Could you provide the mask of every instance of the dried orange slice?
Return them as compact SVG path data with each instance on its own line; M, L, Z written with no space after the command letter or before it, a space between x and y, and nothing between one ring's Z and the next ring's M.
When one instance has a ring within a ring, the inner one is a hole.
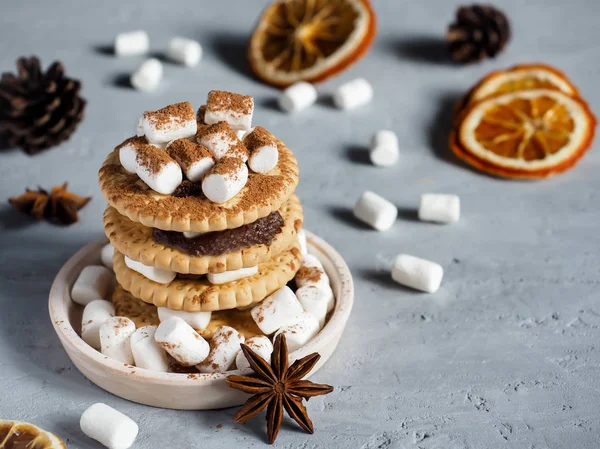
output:
M66 449L64 443L57 437L53 434L45 431L34 425L22 422L4 420L0 419L0 449Z
M256 75L268 84L280 87L285 87L299 81L317 82L325 79L345 69L365 54L374 39L376 26L375 14L368 0L275 0L264 12L251 38L248 55L251 66Z
M457 110L461 110L470 103L492 96L511 92L536 89L544 89L559 90L571 96L579 96L578 90L572 83L565 74L553 67L543 64L523 64L506 69L492 72L479 81L467 94L457 108Z
M566 170L571 167L581 158L592 142L595 130L596 119L585 103L577 97L573 97L559 90L541 89L512 92L490 97L470 105L462 114L462 119L450 138L450 145L457 156L483 171L500 176L514 178L545 178Z

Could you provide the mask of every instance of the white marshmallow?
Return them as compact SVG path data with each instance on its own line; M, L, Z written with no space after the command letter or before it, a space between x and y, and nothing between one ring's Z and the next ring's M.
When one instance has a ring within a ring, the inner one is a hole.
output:
M134 361L131 349L130 340L131 335L135 332L136 328L135 323L128 318L116 316L106 320L100 327L99 332L99 336L102 354L110 358L121 362L125 364L133 365Z
M387 200L371 191L365 191L358 200L353 211L355 217L379 231L387 231L392 227L396 220L398 212L396 206Z
M209 355L202 363L197 366L198 370L202 373L227 372L235 361L238 354L241 350L241 344L245 342L245 337L232 327L226 326L222 326L216 331L211 339L210 344L211 350Z
M114 248L111 243L108 243L102 248L101 253L101 261L104 266L109 269L113 269L113 264Z
M137 30L118 34L115 38L114 45L114 51L116 56L129 56L146 54L149 50L149 37L145 30Z
M409 255L403 254L399 254L395 260L392 269L392 279L401 284L412 288L430 293L434 293L439 289L443 276L443 269L439 264Z
M159 85L163 75L163 67L161 62L158 59L152 58L147 60L131 75L130 82L131 84L136 90L146 92L154 91Z
M307 82L297 82L284 90L279 97L279 104L282 110L289 113L296 112L303 110L314 104L317 98L317 92L314 86Z
M246 345L261 357L270 364L270 358L273 351L273 347L272 343L268 337L264 336L256 336L249 339L245 342ZM237 355L235 361L237 370L245 370L250 368L250 365L243 352L240 350Z
M143 117L140 117L137 124L136 129L136 136L139 137L143 137L145 134L143 126Z
M240 139L235 131L231 129L228 123L223 121L212 125L207 126L201 129L195 137L198 143L207 147L211 152L215 160L218 161L225 157L236 157L246 162L249 156L249 152Z
M168 284L174 280L176 276L176 273L172 271L161 269L156 268L152 266L148 266L141 263L142 262L135 261L126 256L124 256L126 266L140 274L148 279L161 284Z
M135 331L132 335L130 341L131 349L136 366L145 369L158 372L168 372L169 368L169 363L165 350L156 341L154 337L156 332L157 326L143 326Z
M202 184L202 189L205 196L211 201L217 203L224 203L231 199L241 191L247 183L248 177L248 168L244 161L240 159L227 157L223 159L212 168L204 178Z
M296 291L296 295L305 312L309 313L315 317L318 321L321 328L324 325L327 313L333 308L333 293L331 288L326 288L309 285L300 288Z
M399 151L398 138L394 132L389 130L380 130L373 137L370 154L370 158L373 164L377 166L386 167L392 166L396 164L399 158Z
M182 319L176 316L174 316L162 322L161 322L156 331L155 336L156 341L181 365L187 367L199 364L209 355L210 349L209 344L187 323Z
M190 102L183 102L170 105L156 111L145 111L142 117L141 123L145 136L150 144L163 146L174 140L182 138L190 138L194 137L197 131L197 127L196 114Z
M373 97L373 89L370 83L363 78L358 78L354 80L346 83L336 89L333 97L334 104L339 108L344 109L353 109L363 105L371 101Z
M188 312L180 310L174 310L164 307L158 307L158 315L160 322L165 321L170 318L174 316L178 317L182 319L193 328L197 330L204 330L208 325L210 321L212 313L210 312Z
M215 164L214 158L208 148L193 141L186 139L178 139L169 143L166 148L167 152L179 165L185 174L187 179L193 182L199 182L204 176Z
M425 221L430 221L442 223L450 223L457 222L460 217L460 200L457 195L441 194L422 194L419 210L419 219Z
M120 162L124 169L130 173L136 173L137 167L138 167L137 160L138 148L145 144L145 139L138 137L128 139L117 147L119 151L119 156Z
M252 97L223 91L211 91L208 95L204 120L206 124L214 124L223 121L227 122L233 130L247 130L251 128L252 119L254 108L254 101Z
M160 167L158 172L154 172L150 161L140 161L138 157L138 167L136 172L140 179L152 189L158 193L166 195L172 194L183 181L183 177L181 169L175 161L171 161Z
M106 267L97 265L85 266L74 283L71 293L72 300L78 304L85 306L92 301L98 299L106 299L113 284L113 274Z
M82 415L80 421L80 427L84 434L100 443L109 449L127 449L132 446L138 434L139 429L138 426L131 418L103 403L96 403L89 407Z
M302 312L290 323L282 327L276 332L275 337L280 334L285 334L287 346L290 352L294 351L300 348L310 341L313 337L317 335L320 329L319 321L311 314L304 312Z
M270 335L281 327L293 321L303 310L294 293L289 287L285 286L275 292L251 310L251 315L259 328L266 335Z
M316 256L308 254L309 255L304 256L302 261L301 266L296 275L295 278L296 285L300 288L306 286L317 286L325 289L330 287L330 281L320 261Z
M115 309L112 303L109 301L99 299L93 301L86 305L83 312L81 334L82 339L89 345L95 349L100 350L101 348L100 336L99 331L104 322L115 316Z
M256 126L252 132L245 135L244 142L250 154L248 161L249 166L255 173L266 173L273 169L277 164L279 154L277 142L274 136L261 126Z
M188 239L192 239L202 234L203 233L198 232L184 231L183 233L184 237Z
M169 42L167 52L168 57L172 60L190 67L197 66L202 56L202 47L197 41L181 37L174 37Z
M255 275L258 271L258 265L253 267L243 268L236 270L228 271L220 273L208 273L207 278L211 284L215 284L217 285L232 282Z
M307 237L306 232L302 228L298 233L298 238L300 246L300 248L302 256L304 256L308 255L308 248Z

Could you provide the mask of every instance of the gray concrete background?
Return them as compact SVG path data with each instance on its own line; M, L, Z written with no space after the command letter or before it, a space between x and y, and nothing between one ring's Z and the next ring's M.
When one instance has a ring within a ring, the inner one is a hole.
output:
M303 172L298 192L305 204L306 226L332 243L344 255L356 278L356 304L344 338L335 354L314 379L338 386L334 394L311 400L308 407L317 431L312 437L285 423L276 445L282 448L408 449L525 448L597 448L600 444L600 369L599 228L600 150L597 143L575 170L554 179L538 182L511 182L489 178L461 166L449 155L445 145L452 101L487 71L520 62L543 61L565 69L596 111L600 113L599 3L595 0L498 0L512 21L514 36L506 52L496 60L461 68L447 63L441 40L455 9L456 1L375 0L381 28L372 52L350 71L318 87L325 96L343 81L362 75L374 83L375 100L363 109L343 114L325 102L292 118L276 110L276 91L247 77L244 56L246 38L266 0L182 1L3 1L0 16L0 71L13 71L16 57L37 53L46 65L59 58L70 75L81 78L89 104L85 120L70 142L33 158L16 151L0 155L1 210L0 216L0 417L31 421L62 436L71 448L98 448L78 430L79 414L93 402L103 401L133 417L142 429L135 447L153 449L169 447L223 449L265 447L263 418L242 426L232 423L233 409L213 412L179 412L147 408L114 397L91 384L76 370L63 351L47 317L46 296L56 272L73 252L102 233L101 218L105 203L97 187L96 172L109 150L133 133L140 112L187 99L199 106L210 89L219 88L254 95L258 105L254 122L266 126L293 147ZM141 58L116 59L106 51L118 31L146 28L154 51L162 51L173 34L197 38L202 43L206 57L194 70L166 64L163 86L154 94L141 94L124 86L124 79L141 63ZM67 180L74 192L95 197L77 225L67 228L31 223L10 210L5 200L29 187L57 185ZM399 251L437 261L445 267L443 286L435 295L419 294L389 282L389 265ZM402 213L395 227L385 234L368 230L351 218L350 208L364 189L372 189L398 204ZM449 227L416 222L415 210L422 192L458 193L463 203L462 221ZM401 139L401 160L397 167L382 170L364 163L365 148L374 130L392 127Z

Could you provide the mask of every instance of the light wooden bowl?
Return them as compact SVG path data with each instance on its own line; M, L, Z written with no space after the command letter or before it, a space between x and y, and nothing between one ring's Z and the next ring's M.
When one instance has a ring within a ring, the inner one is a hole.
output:
M224 379L230 374L196 374L160 373L129 366L108 358L85 343L78 334L81 321L82 307L71 301L70 290L80 271L87 265L100 263L100 249L108 242L103 238L85 246L69 259L59 272L51 288L49 299L49 313L55 330L69 357L82 374L98 386L115 395L142 404L163 408L193 410L214 409L240 405L247 399L247 395L227 387ZM308 231L309 251L321 260L331 281L336 300L335 308L329 320L319 334L306 345L290 354L290 359L294 360L317 351L322 357L311 373L315 372L329 359L339 342L352 309L354 293L352 276L343 258L327 243Z

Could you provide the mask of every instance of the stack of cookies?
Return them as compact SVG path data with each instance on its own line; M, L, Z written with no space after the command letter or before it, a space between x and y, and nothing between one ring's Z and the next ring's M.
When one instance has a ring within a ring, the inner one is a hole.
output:
M303 214L299 199L294 195L299 179L297 162L290 149L261 126L252 127L253 97L219 91L211 91L205 104L195 111L189 102L171 105L159 110L145 112L138 123L137 135L126 140L109 155L99 172L100 187L109 204L104 215L104 228L114 251L112 263L117 282L112 298L116 316L131 319L137 328L152 326L143 336L151 334L166 352L172 370L195 366L203 372L225 371L246 365L244 360L233 363L239 354L239 342L254 343L256 348L269 347L267 336L280 332L288 333L288 345L299 347L318 333L334 303L328 277L318 259L306 254L306 240L302 230ZM206 351L186 340L185 335L206 343Z

